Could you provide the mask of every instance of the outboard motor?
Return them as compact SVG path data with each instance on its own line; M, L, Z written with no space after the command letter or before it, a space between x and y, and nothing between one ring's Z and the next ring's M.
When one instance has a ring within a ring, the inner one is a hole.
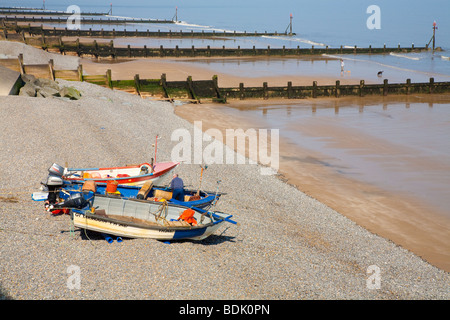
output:
M64 167L61 166L55 163L53 163L53 164L48 170L51 175L53 175L57 176L62 177L64 173Z
M46 182L42 184L47 187L49 193L47 201L48 199L49 204L53 204L57 202L57 190L63 186L63 180L61 176L58 176L53 174L49 174L46 181Z
M57 199L57 194L56 194L58 189L63 186L63 178L64 171L65 169L61 166L55 163L53 163L51 167L48 169L49 173L47 177L45 182L40 182L43 186L42 190L48 191L49 192L48 197L48 204L55 204Z

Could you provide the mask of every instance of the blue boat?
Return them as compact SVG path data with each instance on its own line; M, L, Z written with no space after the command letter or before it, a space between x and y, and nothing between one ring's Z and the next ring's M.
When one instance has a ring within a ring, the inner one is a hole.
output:
M184 201L180 201L172 198L172 191L169 187L153 186L149 183L143 186L117 185L114 192L108 192L108 185L104 183L97 183L94 189L89 189L97 195L105 195L112 197L127 199L136 199L157 202L167 201L170 203L182 206L206 209L210 207L217 202L223 193L215 192L208 192L186 189L184 191ZM59 193L59 198L63 200L67 199L71 193L83 191L84 184L78 183L65 183L62 187Z

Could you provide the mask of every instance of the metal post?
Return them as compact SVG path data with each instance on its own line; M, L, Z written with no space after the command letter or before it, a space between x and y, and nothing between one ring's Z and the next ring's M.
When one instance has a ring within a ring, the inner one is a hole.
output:
M434 21L433 24L433 45L432 43L433 49L433 53L435 50L435 31L437 27L436 26L436 21Z
M292 36L292 22L293 16L291 12L290 17L290 31L289 35Z

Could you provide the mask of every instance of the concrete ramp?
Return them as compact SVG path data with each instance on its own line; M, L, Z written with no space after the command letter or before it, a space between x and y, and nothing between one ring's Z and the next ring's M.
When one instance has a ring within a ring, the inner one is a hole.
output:
M0 65L0 96L14 95L18 94L22 85L22 81L20 72L15 71Z

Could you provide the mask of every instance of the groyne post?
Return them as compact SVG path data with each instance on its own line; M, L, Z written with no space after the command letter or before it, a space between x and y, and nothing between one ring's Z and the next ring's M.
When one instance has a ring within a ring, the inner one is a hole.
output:
M81 56L81 49L79 39L78 37L76 40L76 51L78 56Z
M20 73L23 74L25 73L24 68L23 58L23 54L21 52L18 56L18 61L19 65Z
M216 95L216 96L219 100L221 97L220 91L218 85L218 77L217 75L213 75L212 79L214 88Z
M83 79L83 71L82 66L83 65L79 64L77 69L78 73L79 81L81 81L82 83Z
M110 48L111 58L113 58L113 60L116 56L115 51L114 44L113 40L110 40L110 45L108 46L110 46L109 50Z
M187 87L189 94L191 97L191 99L196 100L198 102L199 100L196 95L196 94L193 88L192 77L193 76L188 76L187 79Z
M364 80L360 80L359 91L359 96L361 97L365 96L363 94L363 90L365 82Z
M170 99L167 88L166 74L164 73L161 75L160 84L163 89L163 93L164 91L165 98L169 98Z
M317 81L313 81L312 96L314 98L318 97L317 96Z
M50 59L48 64L49 66L49 71L51 80L55 80L54 64L54 63L53 59Z
M113 89L112 80L112 76L111 69L108 69L106 72L106 81L109 88Z
M340 95L340 80L336 80L335 91L335 97L337 97L337 99Z
M293 96L292 83L291 81L288 81L287 86L287 95L288 99L292 99Z
M384 79L383 84L383 96L387 96L388 92L388 79Z
M263 99L266 100L268 99L268 84L267 82L263 82Z
M139 96L141 96L140 81L139 74L136 74L134 77L134 84L136 91Z

